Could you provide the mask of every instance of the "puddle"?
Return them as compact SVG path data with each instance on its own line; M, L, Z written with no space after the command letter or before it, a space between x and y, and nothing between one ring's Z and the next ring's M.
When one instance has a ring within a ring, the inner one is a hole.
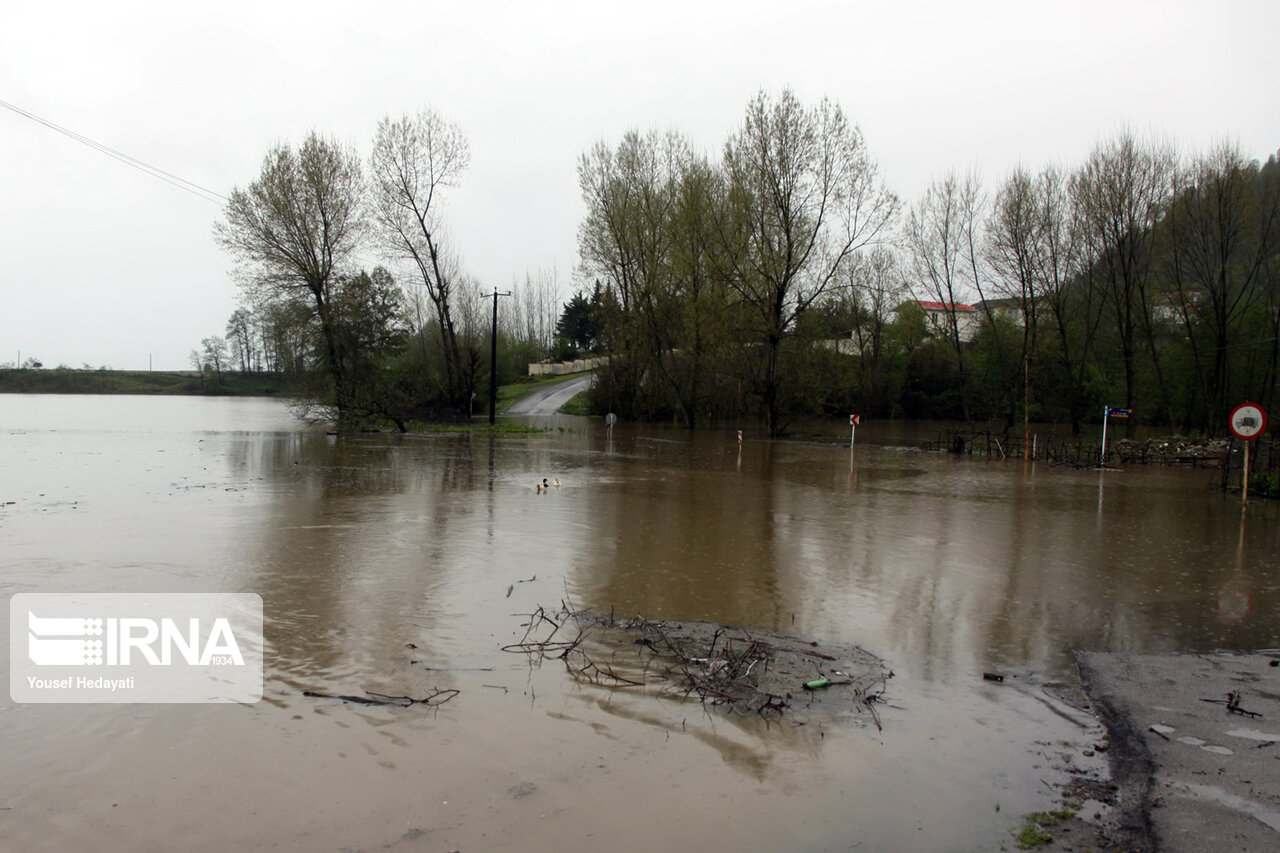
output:
M1212 800L1237 811L1247 814L1259 820L1274 830L1280 832L1280 812L1268 809L1258 803L1227 792L1219 788L1212 786L1189 783L1184 786L1195 795L1205 799Z
M1275 743L1280 741L1280 734L1262 732L1257 730L1247 729L1232 729L1223 733L1228 736L1245 739Z

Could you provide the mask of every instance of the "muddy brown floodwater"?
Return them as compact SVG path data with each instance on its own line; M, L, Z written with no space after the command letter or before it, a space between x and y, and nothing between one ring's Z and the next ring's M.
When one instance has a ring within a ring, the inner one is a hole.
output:
M532 419L550 428L539 435L331 435L298 427L278 401L240 399L0 396L0 591L23 592L253 592L263 597L267 648L264 699L253 705L22 705L6 699L0 710L0 837L10 850L391 850L395 851L728 850L992 850L1010 842L1023 813L1052 807L1065 762L1089 767L1083 748L1100 733L1092 720L1053 701L1041 687L1071 672L1070 650L1165 652L1279 646L1280 525L1275 506L1255 505L1243 519L1237 500L1206 491L1210 472L1156 469L1103 474L876 447L898 433L865 425L852 466L847 445L747 439L740 450L733 434L618 425L609 441L603 423L573 417ZM600 613L747 626L870 651L895 671L879 711L882 731L856 712L807 722L724 715L661 693L583 683L556 666L500 651L521 638L523 614L565 602ZM358 706L302 693L361 694L367 689L397 696L460 690L439 708ZM542 476L562 482L542 495L533 488Z

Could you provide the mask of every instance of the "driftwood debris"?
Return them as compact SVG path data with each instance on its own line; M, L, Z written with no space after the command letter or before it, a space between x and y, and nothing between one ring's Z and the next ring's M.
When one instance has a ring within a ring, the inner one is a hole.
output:
M607 663L598 663L585 651L579 648L588 635L587 628L580 626L572 639L559 640L555 638L567 620L578 618L579 614L565 610L559 615L560 621L540 607L531 614L525 614L529 620L524 625L526 630L520 642L503 646L501 651L528 654L540 662L545 659L562 660L571 674L578 678L600 683L608 683L621 686L643 686L644 682L632 679L619 674ZM529 639L544 630L550 631L539 639Z
M392 705L402 707L407 707L417 704L433 707L438 707L458 695L461 691L454 689L435 689L428 695L422 698L415 698L407 696L394 696L366 690L365 696L334 694L307 690L302 693L305 697L341 700L345 702L368 705Z
M1226 700L1202 698L1200 701L1217 704L1224 704L1228 713L1232 713L1256 719L1260 719L1263 715L1260 713L1246 710L1240 707L1242 693L1238 691L1235 691L1226 693Z
M876 707L892 674L877 659L855 648L843 666L856 672L824 667L824 662L839 662L842 658L814 649L814 645L795 638L700 623L685 623L640 619L619 620L613 616L572 609L562 601L562 610L550 614L542 606L526 617L522 640L503 647L503 651L526 654L536 661L561 660L573 678L613 688L651 689L722 708L730 714L757 715L773 721L798 703L811 704L819 699L804 692L804 685L823 678L859 710L867 709L878 728L881 722Z

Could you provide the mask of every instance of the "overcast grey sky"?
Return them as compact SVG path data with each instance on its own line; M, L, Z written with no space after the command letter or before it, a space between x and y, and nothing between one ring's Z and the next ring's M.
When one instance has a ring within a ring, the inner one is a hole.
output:
M507 288L527 271L556 269L566 298L573 288L580 203L575 170L577 157L599 138L614 142L629 128L678 129L714 157L756 90L790 87L807 103L829 95L859 124L892 189L909 201L946 170L977 168L990 188L1014 165L1079 164L1097 141L1122 127L1167 136L1188 152L1229 137L1256 159L1280 149L1280 3L1269 0L1211 2L795 2L504 2L225 0L200 5L145 0L9 2L0 5L0 99L221 194L256 178L263 154L276 142L297 143L311 129L356 145L366 157L378 119L430 107L460 123L472 145L472 167L449 200L449 228L465 266L486 287ZM221 334L238 294L210 231L222 209L5 109L0 112L0 363L34 355L46 363L138 369L183 369L202 336Z

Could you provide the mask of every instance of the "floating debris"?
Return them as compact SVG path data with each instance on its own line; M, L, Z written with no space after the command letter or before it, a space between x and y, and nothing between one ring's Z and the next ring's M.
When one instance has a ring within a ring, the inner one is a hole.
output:
M707 623L616 618L612 615L571 609L562 603L562 610L551 614L541 607L526 616L522 640L503 647L503 651L526 654L538 661L561 660L574 678L616 688L656 689L669 695L691 698L734 714L756 714L768 720L779 720L785 710L794 709L798 700L790 691L801 685L808 693L807 707L818 701L823 688L845 688L834 694L848 699L853 710L869 713L878 728L882 725L875 704L883 701L886 684L893 674L879 659L854 646L834 650L841 654L830 654L799 638Z

